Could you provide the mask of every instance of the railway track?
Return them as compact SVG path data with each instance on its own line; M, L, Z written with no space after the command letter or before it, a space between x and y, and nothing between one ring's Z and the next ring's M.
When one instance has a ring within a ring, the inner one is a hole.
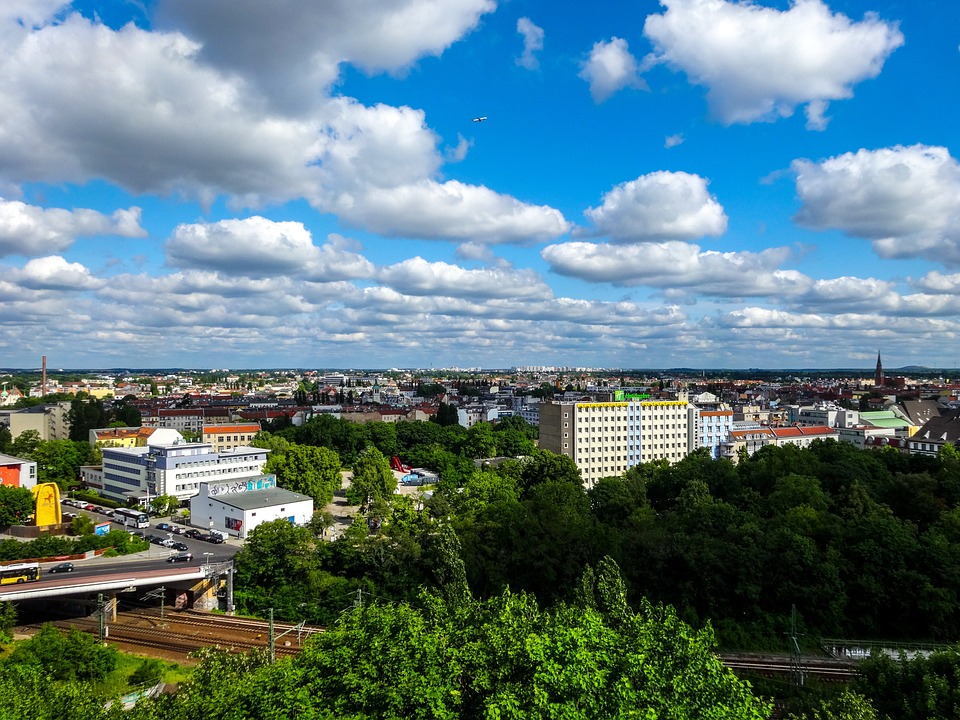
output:
M735 672L770 677L790 676L797 669L787 657L774 656L724 654L719 657L724 665ZM799 671L806 676L815 677L826 682L849 682L857 676L856 664L827 658L806 657L799 663Z
M194 652L205 647L218 646L234 652L246 652L258 649L263 650L269 647L269 623L251 619L193 613L168 613L161 617L159 611L133 611L119 614L116 622L107 623L107 641L118 645L156 651L165 656L175 656L184 661ZM274 623L275 655L282 656L297 654L308 637L323 630L317 627L301 627L287 623ZM62 629L75 629L96 636L99 632L99 622L95 615L84 618L54 621L53 625ZM26 632L39 630L40 624L20 626Z

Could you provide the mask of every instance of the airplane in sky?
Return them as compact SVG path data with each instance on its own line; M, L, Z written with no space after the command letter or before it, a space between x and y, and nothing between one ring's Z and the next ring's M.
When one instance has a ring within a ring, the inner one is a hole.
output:
M476 122L482 122L488 119L487 118L486 116L479 116L481 117L476 117L471 121Z

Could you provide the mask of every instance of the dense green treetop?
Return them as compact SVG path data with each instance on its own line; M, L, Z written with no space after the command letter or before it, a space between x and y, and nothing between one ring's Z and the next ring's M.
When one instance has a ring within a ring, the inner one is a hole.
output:
M372 503L379 501L387 501L393 494L397 487L397 481L385 456L376 447L368 447L357 458L353 464L353 471L349 486L346 491L347 500L354 505L359 505L363 511Z
M34 501L31 491L26 488L18 488L4 485L0 485L0 527L25 523L34 512Z
M313 497L316 507L321 508L332 500L334 492L341 487L342 481L340 460L336 452L324 447L291 444L284 452L271 452L264 468L264 472L276 474L278 484L285 489Z

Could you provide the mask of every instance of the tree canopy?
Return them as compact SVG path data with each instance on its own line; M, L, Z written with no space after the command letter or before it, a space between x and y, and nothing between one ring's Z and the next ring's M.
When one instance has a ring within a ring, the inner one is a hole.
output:
M322 507L332 500L334 492L341 487L342 481L340 460L337 453L325 447L320 447L292 444L284 451L271 453L265 466L265 472L276 474L279 485L291 491L311 496L318 507Z

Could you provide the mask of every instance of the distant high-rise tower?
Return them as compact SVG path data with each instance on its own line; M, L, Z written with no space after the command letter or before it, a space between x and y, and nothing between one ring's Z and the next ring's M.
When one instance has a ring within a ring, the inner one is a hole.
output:
M875 386L879 387L883 387L885 384L885 380L884 373L881 361L880 353L878 351L878 355L875 374Z

